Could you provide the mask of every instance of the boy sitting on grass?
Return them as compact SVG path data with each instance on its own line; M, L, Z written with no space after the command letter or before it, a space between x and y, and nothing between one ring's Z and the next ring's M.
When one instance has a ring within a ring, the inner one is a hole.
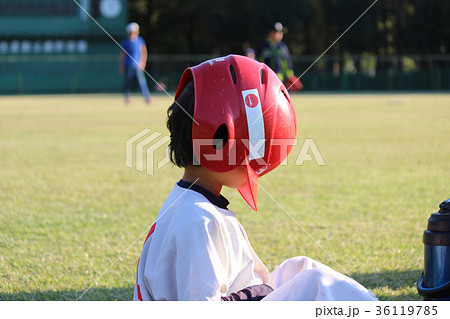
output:
M161 209L147 237L138 263L134 296L134 300L321 300L377 300L374 296L355 281L317 262L305 257L294 257L283 262L271 275L254 251L241 224L227 207L229 203L220 193L223 186L237 189L252 209L257 210L258 178L274 169L285 159L291 148L296 134L296 117L288 92L275 73L264 64L242 56L229 55L223 58L213 59L186 70L181 78L174 102L169 108L167 126L170 132L171 162L184 169L184 176L175 185Z

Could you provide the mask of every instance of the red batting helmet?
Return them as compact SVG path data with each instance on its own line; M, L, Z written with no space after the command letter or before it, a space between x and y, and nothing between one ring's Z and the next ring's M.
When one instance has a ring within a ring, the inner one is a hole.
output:
M296 116L290 97L285 87L276 74L266 65L246 57L235 55L230 55L210 60L185 70L180 81L175 98L176 100L188 82L193 80L195 93L194 121L192 130L194 155L198 163L203 167L214 172L228 172L240 166L245 167L247 172L247 182L243 187L239 188L239 192L252 209L257 210L257 204L258 178L278 166L287 156L292 147L296 132ZM222 145L216 144L219 134L224 141Z

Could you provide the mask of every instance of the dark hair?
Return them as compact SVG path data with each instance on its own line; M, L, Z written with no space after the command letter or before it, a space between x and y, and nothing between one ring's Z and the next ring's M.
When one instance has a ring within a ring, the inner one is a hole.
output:
M166 124L170 134L170 142L169 146L170 152L170 160L179 167L185 167L193 164L193 154L192 131L193 120L195 100L194 93L194 84L191 80L184 88L177 100L169 107L167 111L168 119Z

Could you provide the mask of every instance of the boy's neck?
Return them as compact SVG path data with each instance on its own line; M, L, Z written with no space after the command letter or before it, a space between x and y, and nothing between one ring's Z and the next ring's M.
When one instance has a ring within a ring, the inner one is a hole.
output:
M216 177L216 173L211 172L200 166L194 166L189 165L185 169L184 175L183 175L182 179L187 182L194 183L206 189L219 197L223 185L218 181Z

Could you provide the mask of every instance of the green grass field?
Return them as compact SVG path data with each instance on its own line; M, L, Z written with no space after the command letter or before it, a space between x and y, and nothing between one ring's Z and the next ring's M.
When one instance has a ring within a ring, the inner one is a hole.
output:
M309 256L343 272L330 255L353 277L371 290L382 300L421 300L415 287L423 266L422 234L431 213L436 211L440 202L450 196L450 95L308 95L293 96L298 118L298 145L293 150L287 164L260 179L260 184L270 195L259 189L259 212L253 212L234 190L225 189L224 194L231 202L231 208L244 226L255 250L270 270L285 259L297 255ZM17 96L0 98L0 300L75 300L93 283L92 287L80 300L131 300L133 292L135 269L147 228L151 225L159 209L175 182L181 177L182 170L167 164L152 176L125 166L125 142L144 128L168 134L165 126L166 110L171 101L169 97L158 96L149 108L136 96L131 107L125 107L119 95L62 95L58 96ZM326 165L320 166L309 160L300 166L293 165L305 138L312 138L320 150ZM271 195L324 249L320 247L273 201ZM163 149L157 156L163 156Z

